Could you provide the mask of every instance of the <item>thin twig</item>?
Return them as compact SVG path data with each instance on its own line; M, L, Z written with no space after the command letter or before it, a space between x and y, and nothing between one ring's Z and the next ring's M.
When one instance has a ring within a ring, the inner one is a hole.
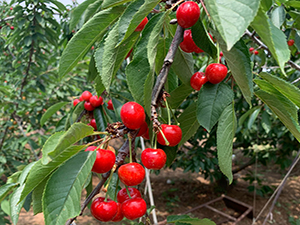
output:
M157 111L156 113L156 108L158 104L159 98L159 96L162 96L162 90L167 79L168 73L174 59L176 51L177 50L180 43L182 42L183 38L184 28L178 25L175 34L168 52L164 60L164 63L157 78L155 85L152 91L151 106L151 118L153 122L153 127L156 128L161 125L160 124L157 118L158 118Z
M248 36L257 44L261 47L260 48L264 49L264 50L268 51L269 54L271 54L271 53L268 47L260 40L248 30L247 31L246 29L245 34ZM299 71L300 71L300 66L293 62L294 61L288 60L288 62L287 63L293 68Z
M0 147L0 151L1 151L6 137L9 127L8 125L5 129L4 134L3 132L3 136L1 140Z

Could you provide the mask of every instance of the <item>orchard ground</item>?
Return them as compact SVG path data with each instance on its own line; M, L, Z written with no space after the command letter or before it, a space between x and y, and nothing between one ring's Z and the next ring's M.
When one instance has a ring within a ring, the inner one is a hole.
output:
M151 180L154 196L158 221L163 221L169 215L174 215L183 213L195 207L219 197L224 193L229 196L247 204L253 206L254 199L253 192L249 192L247 188L250 184L243 180L248 171L250 172L255 170L255 166L251 166L235 175L235 182L225 190L226 184L222 185L214 183L211 183L200 174L192 173L185 173L180 169L173 170L169 169L162 169L159 175L151 174ZM298 219L300 214L300 165L296 166L288 180L273 210L273 224L278 224L285 225L289 224L289 216ZM267 167L258 164L257 173L259 178L263 180L263 185L268 185L275 189L280 183L287 171L283 171L279 167L274 165ZM44 225L42 213L34 216L31 210L28 214L23 208L21 213L18 225ZM217 223L225 219L224 218L206 208L202 208L194 211L189 215L193 217L204 218L209 218ZM83 216L77 218L76 224L81 225L87 225L100 224L90 213L89 209L85 209ZM262 208L268 200L270 196L261 197L257 195L255 206L254 215L258 215ZM236 216L234 211L226 208L224 202L218 202L212 205L212 206L232 216ZM252 220L246 217L239 224L244 225L248 225L252 224ZM269 208L267 208L260 218L257 224L262 224ZM96 186L99 181L98 176L93 176L93 185ZM144 193L145 182L140 185L141 193ZM118 223L105 223L108 224L131 224L123 221ZM148 195L144 196L149 208L149 200ZM83 191L82 198L82 202L85 198L85 193ZM240 157L238 161L243 161ZM228 225L231 223L221 223Z

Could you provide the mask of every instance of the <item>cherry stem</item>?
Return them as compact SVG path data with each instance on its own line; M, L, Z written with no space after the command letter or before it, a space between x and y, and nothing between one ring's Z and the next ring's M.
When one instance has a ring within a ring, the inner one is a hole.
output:
M165 145L169 146L169 143L163 132L159 126L159 131L162 135L165 141Z
M96 131L92 134L90 135L103 135L101 134L105 135L109 135L109 133L107 132L100 132Z
M171 110L167 101L166 99L165 103L167 108L168 120L168 125L171 125L171 119L170 110Z
M207 15L209 20L211 21L211 19L210 14L209 14L205 5L203 1L204 0L200 0L201 4Z
M129 160L131 164L132 162L132 149L131 145L132 147L132 142L130 134L128 134L129 146L129 158L130 156Z
M114 199L117 199L117 194L118 193L119 181L120 181L118 176L117 181L114 195Z
M90 146L95 144L99 142L101 142L105 139L102 138L100 139L99 139L95 141L88 143L87 146Z
M127 184L126 187L125 185L126 191L130 199L132 198L129 191Z
M186 0L181 0L177 2L168 10L172 10L171 11L178 5L185 1Z
M180 124L177 119L172 109L170 109L170 111L174 120L175 120L175 122L179 127ZM170 123L169 125L171 125ZM167 101L166 100L166 102L167 102Z

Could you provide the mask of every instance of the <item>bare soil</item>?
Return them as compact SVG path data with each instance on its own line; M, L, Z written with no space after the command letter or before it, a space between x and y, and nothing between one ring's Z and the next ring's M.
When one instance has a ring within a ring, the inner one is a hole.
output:
M254 208L253 212L255 217L257 216L265 204L271 196L261 197L249 192L247 188L250 185L242 179L248 170L254 170L250 167L236 175L235 183L227 188L220 193L221 187L226 187L226 183L212 184L204 179L201 175L193 173L184 173L180 168L174 171L169 169L162 170L159 175L151 174L151 182L153 190L157 216L159 222L164 221L168 215L174 215L183 213L209 201L217 198L224 194L251 206ZM266 224L279 224L284 225L289 224L289 217L299 218L300 214L300 165L294 170L282 192L274 208L271 219ZM263 175L264 179L263 183L266 185L277 187L283 178L285 174L280 174L280 170L275 166L270 167L258 166L258 173ZM205 208L200 208L189 213L190 217L209 218L218 224L229 225L231 222L225 222L226 218L217 213ZM18 225L44 225L42 213L34 216L31 210L28 212L22 211ZM102 224L93 218L87 208L83 215L76 220L76 224L81 225L85 225ZM229 208L221 201L210 205L219 210L234 217L238 217L239 213ZM252 224L252 219L246 217L237 224L248 225ZM262 224L269 208L269 206L259 219L256 224ZM100 179L94 175L93 180L95 186ZM145 183L140 186L141 192L144 192ZM115 224L129 224L127 221L123 221ZM149 204L148 194L144 197ZM85 195L83 192L83 200Z

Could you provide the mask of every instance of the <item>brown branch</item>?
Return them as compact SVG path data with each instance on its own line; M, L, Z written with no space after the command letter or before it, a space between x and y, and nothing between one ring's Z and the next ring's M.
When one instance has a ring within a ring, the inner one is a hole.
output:
M156 110L159 100L160 102L159 96L162 96L163 88L166 81L169 70L173 62L174 57L180 43L182 42L183 38L184 28L178 25L175 34L168 52L164 60L164 63L157 78L155 85L152 91L151 106L151 119L153 122L153 126L155 130L156 128L160 126L160 122L157 120L158 116Z
M4 131L2 139L0 145L0 152L2 148L5 140L5 138L7 134L9 127L8 125L5 129L5 131Z

